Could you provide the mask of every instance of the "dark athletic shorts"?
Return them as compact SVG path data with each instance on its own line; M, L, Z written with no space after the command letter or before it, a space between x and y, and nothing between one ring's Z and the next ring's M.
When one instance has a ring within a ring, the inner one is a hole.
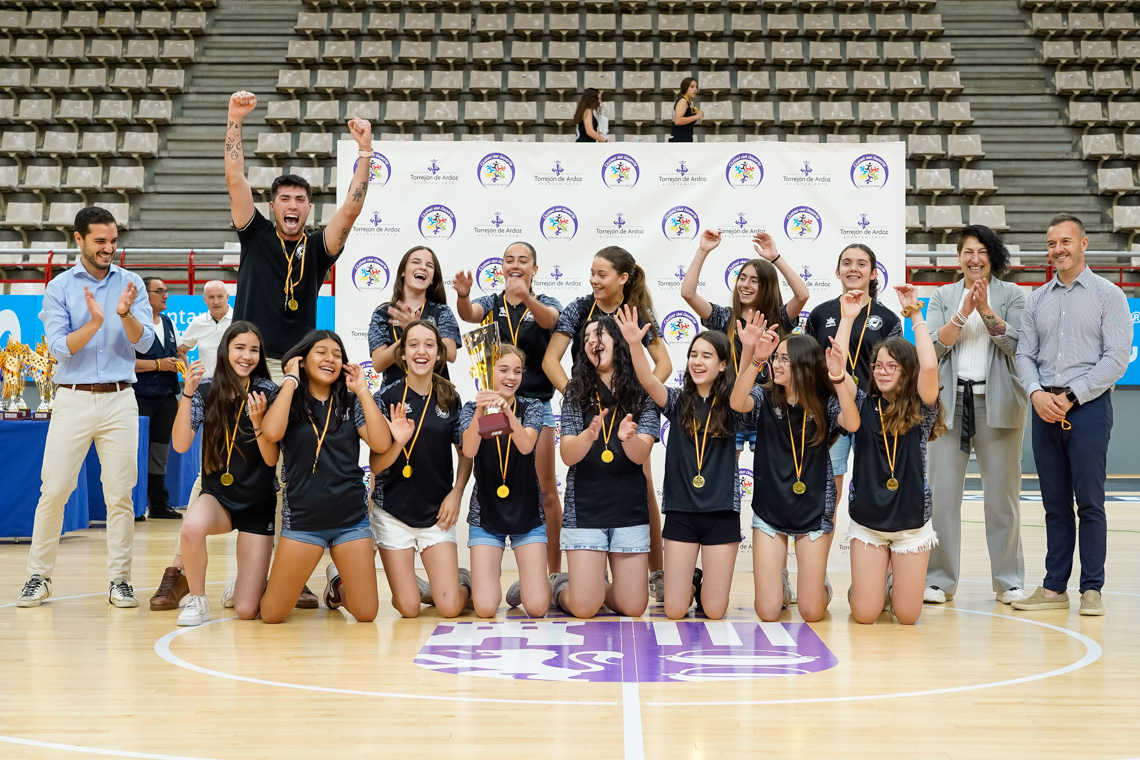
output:
M743 538L740 529L740 514L734 511L727 510L723 511L699 513L671 511L667 513L662 532L662 539L704 545L720 545L740 542Z

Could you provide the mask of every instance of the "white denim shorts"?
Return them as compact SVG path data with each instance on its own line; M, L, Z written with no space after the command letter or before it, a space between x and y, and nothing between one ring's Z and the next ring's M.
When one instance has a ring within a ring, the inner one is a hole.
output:
M389 550L413 549L421 553L427 548L445 542L457 543L455 526L445 531L434 525L423 528L412 527L390 514L374 507L370 510L369 521L374 543L378 548Z
M938 542L937 535L929 521L918 529L892 532L875 531L851 520L846 538L849 544L855 538L870 546L879 547L888 547L892 553L916 553L931 550Z

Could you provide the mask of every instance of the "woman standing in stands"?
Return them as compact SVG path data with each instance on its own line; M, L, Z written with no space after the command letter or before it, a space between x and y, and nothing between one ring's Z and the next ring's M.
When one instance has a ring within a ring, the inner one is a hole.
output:
M586 88L577 106L573 119L575 126L576 142L607 142L608 138L599 132L599 125L598 112L601 106L602 97L598 89L592 88Z
M383 385L389 385L403 377L403 373L395 364L395 347L408 325L417 320L425 320L434 323L443 337L440 350L446 359L441 374L448 379L446 363L455 361L461 338L455 316L447 304L446 291L438 259L433 250L425 246L416 246L406 252L398 265L394 282L392 299L379 305L373 313L368 332L369 349L374 372L383 373Z
M703 112L693 106L693 102L699 91L698 81L691 77L687 77L682 80L678 98L674 104L673 111L673 124L669 140L671 142L693 142L694 124L704 116Z
M459 272L455 277L458 315L469 323L487 323L492 320L498 321L500 340L520 348L525 357L522 386L516 391L519 397L541 401L543 408L542 426L535 455L547 532L547 556L548 572L555 573L561 571L561 551L559 543L559 533L562 516L555 470L555 419L551 402L554 391L552 384L541 368L549 342L562 308L557 300L546 295L533 293L533 279L538 270L536 250L528 243L522 241L509 244L503 255L503 272L505 284L503 293L469 300L474 278L470 272Z

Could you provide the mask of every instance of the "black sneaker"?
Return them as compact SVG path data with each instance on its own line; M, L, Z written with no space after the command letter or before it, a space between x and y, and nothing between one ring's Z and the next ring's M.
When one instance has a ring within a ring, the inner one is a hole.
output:
M703 571L699 568L695 568L693 576L694 598L697 614L703 614L703 609L701 600L701 596L703 576Z

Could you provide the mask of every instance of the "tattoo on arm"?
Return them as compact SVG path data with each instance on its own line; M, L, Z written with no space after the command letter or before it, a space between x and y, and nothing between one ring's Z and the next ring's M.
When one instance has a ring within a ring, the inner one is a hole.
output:
M981 317L990 335L995 336L1004 335L1006 331L1006 324L995 315L983 315Z
M230 120L227 126L226 149L226 155L233 160L237 160L243 153L243 149L241 137L241 126L239 122Z
M360 183L362 184L357 185L352 195L352 200L355 202L359 202L363 200L365 193L366 188L365 183Z
M337 247L338 252L343 250L343 249L350 231L350 228L346 227L341 233Z

